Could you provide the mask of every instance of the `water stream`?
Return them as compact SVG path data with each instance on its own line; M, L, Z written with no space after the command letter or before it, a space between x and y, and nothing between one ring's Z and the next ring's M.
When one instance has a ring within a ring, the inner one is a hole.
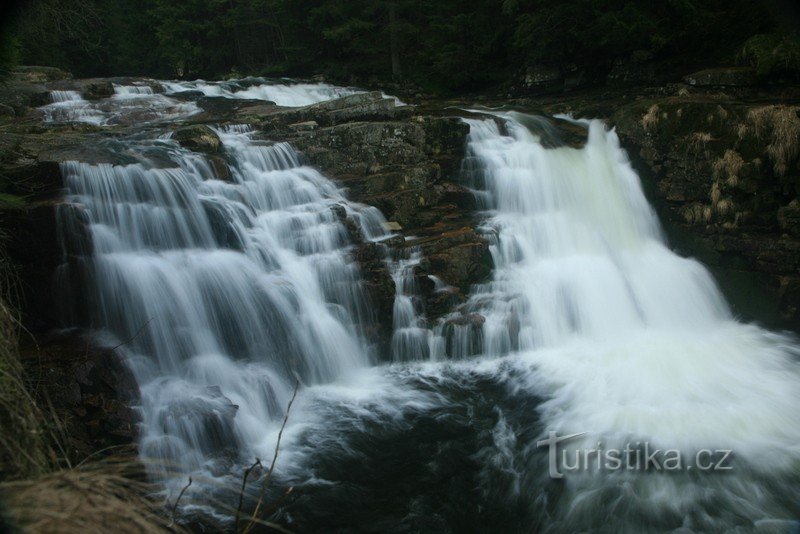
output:
M219 128L232 180L221 181L205 158L163 138L148 141L172 166L147 162L116 166L69 162L62 167L73 206L63 217L87 217L94 245L86 257L91 324L111 340L131 340L125 350L142 389L142 454L171 491L183 485L186 473L235 485L255 458L270 458L285 409L297 381L300 390L290 416L270 500L295 487L272 519L298 531L501 531L789 529L800 512L800 376L794 339L736 321L704 266L670 251L616 135L597 121L585 122L590 134L585 148L547 148L514 114L471 120L463 180L479 194L486 209L482 231L492 236L495 270L491 281L474 288L463 311L484 317L480 326L449 333L440 325L428 330L408 272L420 258L417 250L393 263L397 291L391 354L380 354L363 333L375 319L358 268L347 253L355 242L336 211L344 209L370 241L386 238L378 210L349 202L341 190L286 143L261 141L247 126ZM681 469L620 469L587 461L570 470L576 452L628 448L627 457L645 448L678 451L685 463ZM702 450L732 452L721 470L688 469ZM536 445L552 433L580 435L560 447L555 477L547 448ZM186 507L215 509L198 483L186 499ZM144 99L154 96L118 88L119 98ZM55 104L74 101L74 95L61 95Z

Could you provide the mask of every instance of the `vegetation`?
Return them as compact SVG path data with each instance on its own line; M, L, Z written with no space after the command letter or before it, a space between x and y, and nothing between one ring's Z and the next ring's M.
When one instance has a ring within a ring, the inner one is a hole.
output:
M762 77L786 76L797 77L800 72L800 33L791 33L775 32L755 35L746 41L742 49L742 58L755 67L758 75Z
M36 476L43 474L52 468L55 456L42 412L30 393L17 352L17 342L19 323L15 313L9 304L16 285L13 269L1 252L0 254L0 288L3 293L0 297L0 426L3 430L0 434L0 480Z
M59 66L79 76L148 75L160 77L215 78L233 74L309 75L321 72L339 79L356 78L407 79L432 89L467 91L502 83L531 65L586 71L587 76L603 76L616 61L636 53L659 60L679 59L682 63L733 59L745 40L747 55L762 70L796 67L797 41L753 36L778 30L766 3L743 0L670 0L655 3L584 0L558 2L551 0L477 0L473 2L441 0L183 0L34 0L24 5L5 32L10 35L3 47L13 58L17 44L21 63ZM781 0L764 0L770 5Z

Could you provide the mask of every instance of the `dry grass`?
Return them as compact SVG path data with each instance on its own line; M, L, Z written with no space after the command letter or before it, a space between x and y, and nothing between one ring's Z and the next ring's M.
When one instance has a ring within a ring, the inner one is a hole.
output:
M11 267L0 249L0 480L36 476L43 474L53 468L57 457L53 449L53 436L44 414L29 391L23 370L17 354L17 343L20 324L15 311L7 302L14 299L17 286L17 280Z
M784 176L790 167L797 159L800 154L800 118L797 114L799 107L779 106L765 106L753 109L748 114L748 119L754 128L756 136L760 139L769 138L769 143L767 147L767 153L772 161L774 172L779 176Z
M735 187L739 182L739 175L744 165L744 160L736 151L728 149L723 156L714 163L713 168L714 177L719 180L725 180L728 186Z
M643 117L641 121L642 127L646 130L650 130L658 124L659 120L659 107L656 103L649 108L647 112Z
M85 534L93 532L140 533L163 532L181 532L180 528L172 524L164 505L150 498L154 488L146 482L143 466L131 457L104 460L76 468L53 473L34 479L11 482L0 485L0 492L5 502L8 517L13 526L30 533L46 533Z

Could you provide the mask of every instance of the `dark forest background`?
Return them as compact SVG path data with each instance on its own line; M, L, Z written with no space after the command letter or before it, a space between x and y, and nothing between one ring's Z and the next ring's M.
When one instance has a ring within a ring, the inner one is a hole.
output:
M34 0L17 4L6 16L2 32L2 64L7 68L14 63L62 67L78 76L142 75L170 78L219 78L248 75L303 76L321 74L338 81L407 80L434 92L469 91L500 85L531 68L580 71L590 78L602 79L616 62L642 57L664 69L750 63L764 76L800 73L797 3L790 0L665 0L650 2L628 2L620 0L269 0Z

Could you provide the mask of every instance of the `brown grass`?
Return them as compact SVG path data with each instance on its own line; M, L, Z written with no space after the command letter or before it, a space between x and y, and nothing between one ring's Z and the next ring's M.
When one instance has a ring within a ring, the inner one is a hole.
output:
M645 130L649 130L657 125L659 121L659 107L656 103L649 108L647 112L643 117L641 121L641 125Z
M760 139L768 138L767 153L772 161L774 172L779 176L784 176L790 167L796 160L800 154L800 117L796 114L800 108L796 107L779 105L775 106L762 106L749 111L748 120L753 125L756 136Z
M44 413L30 393L25 375L17 353L17 344L20 325L17 315L8 302L15 299L17 281L14 271L6 260L0 248L0 480L34 476L40 475L53 468L57 457L53 448L52 429L47 425Z
M725 180L728 186L735 187L739 182L739 174L744 165L744 159L736 152L730 149L725 152L722 158L718 159L713 166L714 177L720 180Z
M171 523L168 510L160 503L149 497L155 489L145 481L144 467L132 457L106 459L79 467L49 474L33 479L0 484L0 494L3 498L9 519L15 527L30 533L45 533L86 534L94 532L137 533L166 532L179 532L183 530Z

